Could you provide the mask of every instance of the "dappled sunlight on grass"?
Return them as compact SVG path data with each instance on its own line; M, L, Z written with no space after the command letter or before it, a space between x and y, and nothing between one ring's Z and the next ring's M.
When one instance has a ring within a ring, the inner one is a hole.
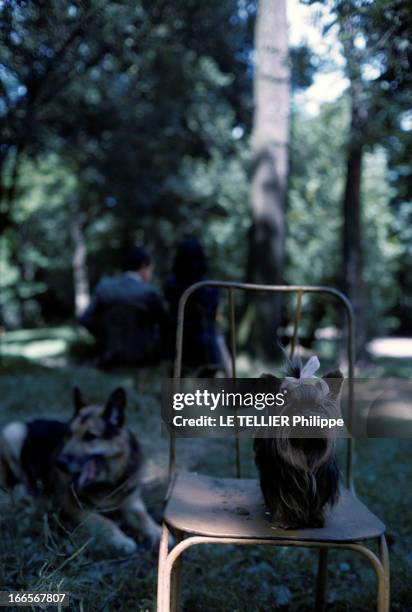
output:
M22 343L3 343L2 352L3 356L22 356L30 359L41 360L47 358L63 355L67 352L67 342L63 340L55 339L56 340L50 339L51 340L33 341Z
M85 332L79 328L72 326L55 327L32 329L26 329L4 332L0 337L0 355L6 357L15 356L40 361L52 358L66 356L70 351L72 346L81 343L89 346L92 341L90 336Z
M21 329L4 332L2 336L2 339L5 344L24 343L28 343L35 341L54 339L69 341L76 339L81 332L80 328L73 326L58 326L56 327L48 327L28 329Z

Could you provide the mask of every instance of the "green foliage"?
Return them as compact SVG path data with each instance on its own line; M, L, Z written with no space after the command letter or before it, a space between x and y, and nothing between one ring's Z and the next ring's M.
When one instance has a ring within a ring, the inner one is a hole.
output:
M251 56L255 2L213 0L206 4L185 0L174 2L86 1L37 4L31 1L11 0L0 5L0 120L4 138L0 151L0 228L2 313L1 319L8 327L29 326L71 318L73 312L72 245L70 226L78 220L87 246L90 283L93 287L102 274L118 271L122 246L129 241L146 243L157 258L156 276L160 286L170 270L176 242L187 232L201 237L212 261L210 276L242 280L246 277L250 218L248 206L249 140L252 113ZM357 1L348 4L358 10L355 26L364 46L362 66L376 71L363 74L369 116L363 192L366 258L371 332L383 333L403 321L405 331L411 326L411 253L410 226L412 189L409 155L411 140L407 109L410 102L410 76L405 67L410 55L409 21L405 1L372 3ZM287 220L287 282L339 285L341 265L341 200L343 191L345 131L350 119L347 99L323 107L319 117L307 117L297 108L292 112L291 171ZM293 87L307 87L320 60L305 46L291 50ZM328 311L322 315L310 309L309 328L319 316L330 323Z
M1 181L6 188L0 206L5 233L3 252L5 263L3 318L8 325L36 325L43 316L50 321L54 313L61 318L71 314L73 301L71 262L73 248L70 233L71 223L76 216L87 242L91 286L104 273L118 270L120 249L129 241L146 242L156 255L159 277L169 274L175 242L187 231L203 236L207 250L222 263L234 252L233 263L224 273L232 277L241 277L246 254L236 241L244 239L247 228L247 164L246 141L242 136L250 121L251 93L248 51L251 43L254 6L245 6L238 12L238 1L208 3L208 7L184 0L172 4L160 2L76 2L48 3L40 9L33 1L22 4L16 1L0 6L4 26L0 33L4 44L0 62L4 67L0 95L1 119L6 126ZM222 275L224 268L220 264L213 273Z
M344 147L348 117L347 101L344 97L340 102L323 106L319 115L311 118L301 114L296 110L294 114L289 195L287 249L288 260L286 274L287 282L339 286L341 266L341 245L338 237L341 231L341 204L344 181ZM371 333L380 335L397 326L399 322L395 315L389 315L399 299L397 280L403 249L396 231L397 220L389 204L395 192L388 185L387 157L383 149L377 149L367 154L364 161L363 202L364 211L363 222L365 257L365 276L368 286L368 320ZM320 315L325 316L324 323L331 323L327 310ZM312 325L310 319L305 325Z
M365 276L370 283L368 291L373 305L375 296L383 303L392 304L386 321L399 326L399 330L409 332L411 328L410 304L407 296L411 294L410 271L407 255L408 249L408 238L400 228L399 221L407 208L412 197L410 160L411 128L412 80L410 67L412 60L412 22L409 2L405 0L381 0L374 2L367 0L335 0L329 3L322 0L302 0L307 4L323 4L325 8L323 22L324 33L334 29L342 46L345 62L345 70L351 84L349 91L353 99L352 118L357 127L351 131L351 144L370 149L379 146L384 148L389 173L385 173L387 182L395 189L390 192L393 216L398 218L395 224L389 222L390 229L383 244L383 234L379 232L380 253L386 252L388 259L376 252L366 254L370 264ZM380 291L381 299L376 296L375 278L385 276L387 281L385 292ZM378 235L365 228L365 249L372 250L371 243ZM389 266L382 267L384 275L378 273L373 264L376 254L382 264L387 262ZM389 221L384 208L380 207L381 214ZM373 218L371 214L365 211L365 218ZM391 263L395 258L397 262L397 269ZM381 193L389 189L382 185ZM378 306L376 314L383 310ZM377 182L382 184L377 175Z

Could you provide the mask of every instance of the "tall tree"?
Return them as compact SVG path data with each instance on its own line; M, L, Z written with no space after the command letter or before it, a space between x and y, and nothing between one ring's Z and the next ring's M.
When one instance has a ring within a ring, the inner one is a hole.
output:
M33 1L10 0L0 4L0 61L2 68L0 79L0 126L2 130L2 142L0 148L0 233L13 224L12 208L16 197L19 170L24 156L35 158L45 149L47 140L53 132L62 128L62 117L72 115L74 99L68 92L73 83L102 59L103 51L100 46L96 54L89 54L86 60L80 45L88 28L102 28L101 4L97 0L85 3L72 3L65 1L58 4L47 1L41 7Z
M344 291L351 301L353 306L356 324L356 355L363 358L366 348L367 331L366 326L366 291L364 277L364 258L363 254L361 193L363 156L365 148L365 134L368 118L368 111L367 98L361 72L363 57L363 52L355 46L355 38L358 31L356 24L356 7L350 2L343 2L338 8L340 19L340 32L346 63L346 72L350 82L351 120L348 135L346 157L346 177L342 205L343 228L342 271L342 283Z
M367 314L368 293L364 277L364 246L362 238L362 169L364 153L379 143L385 145L390 149L396 132L399 128L399 115L410 106L410 83L411 47L408 35L411 22L406 1L400 0L395 3L387 0L374 4L363 0L340 0L336 6L340 37L346 62L346 73L350 81L351 121L348 132L346 184L343 199L343 287L353 304L357 329L356 334L356 350L358 358L364 357L368 335ZM378 75L374 78L368 78L368 68Z
M290 77L288 59L288 43L286 9L286 0L260 0L255 29L255 45L256 61L254 81L254 113L252 137L252 177L250 194L252 221L250 240L250 273L254 282L268 284L281 284L283 276L284 244L284 214L288 172L289 106ZM278 296L270 295L256 302L255 323L252 336L267 357L273 356L276 352L276 330L280 322L281 302Z
M342 202L343 223L342 274L342 287L351 300L354 307L357 328L356 339L357 357L364 357L368 334L367 315L368 303L373 290L365 284L362 230L363 219L362 192L362 170L364 154L377 145L384 145L389 152L397 139L395 134L400 132L400 118L410 107L412 48L410 41L411 21L409 0L381 0L377 3L366 0L337 0L330 2L323 0L301 0L309 5L319 2L329 9L330 15L325 31L336 27L346 62L346 74L350 82L351 118L348 128L346 151L346 180Z

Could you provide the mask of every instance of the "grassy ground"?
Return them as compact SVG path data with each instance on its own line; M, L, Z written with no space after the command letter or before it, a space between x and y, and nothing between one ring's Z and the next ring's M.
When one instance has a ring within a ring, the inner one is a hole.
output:
M29 507L20 499L1 495L0 500L0 587L10 589L51 589L55 587L70 591L74 610L153 610L155 605L157 551L150 549L146 541L142 540L137 554L130 557L109 557L105 551L95 549L77 530L67 531L48 499ZM0 426L10 420L42 416L68 418L71 412L71 387L78 384L90 398L103 401L112 389L119 384L125 385L129 393L129 424L142 443L146 457L145 478L145 498L152 513L160 520L166 476L167 441L160 436L160 382L167 374L166 368L141 371L138 378L128 371L105 375L91 367L68 365L51 340L62 336L37 333L35 355L30 354L27 337L14 337L14 348L3 361L0 382ZM190 611L310 610L313 606L313 591L316 569L316 554L303 549L205 546L192 549L185 557L183 592L183 610ZM410 578L412 569L411 506L412 446L410 440L381 440L359 441L355 473L359 495L387 525L392 567L392 609L405 611L412 609L412 587ZM354 554L332 550L329 575L328 610L375 610L375 577L366 562ZM182 444L183 463L188 467L215 474L232 472L232 442L223 440L197 441L184 440ZM404 362L382 360L370 367L367 375L407 374ZM244 448L243 458L248 476L255 474L250 448ZM25 348L24 358L18 349L19 345Z

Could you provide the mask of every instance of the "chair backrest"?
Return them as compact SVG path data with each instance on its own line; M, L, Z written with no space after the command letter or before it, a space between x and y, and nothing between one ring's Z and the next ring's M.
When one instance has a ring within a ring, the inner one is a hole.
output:
M345 343L348 367L348 408L346 422L347 427L350 433L353 416L354 394L353 378L354 374L354 317L351 303L345 295L336 289L320 286L299 286L261 285L245 283L206 280L194 284L186 289L180 299L178 311L175 358L174 363L174 379L180 379L182 375L182 358L185 310L186 304L191 295L202 287L211 286L227 290L229 303L229 316L230 348L233 378L237 378L236 367L236 325L234 291L289 294L293 294L297 296L293 321L293 333L291 341L291 355L293 356L299 337L299 328L301 320L303 298L305 294L316 294L327 295L335 298L345 311L347 326ZM353 489L353 463L354 441L351 436L347 438L346 455L346 485L349 489ZM172 478L176 467L176 440L172 429L170 436L169 469L169 478ZM241 475L239 438L236 436L236 466L237 478Z

